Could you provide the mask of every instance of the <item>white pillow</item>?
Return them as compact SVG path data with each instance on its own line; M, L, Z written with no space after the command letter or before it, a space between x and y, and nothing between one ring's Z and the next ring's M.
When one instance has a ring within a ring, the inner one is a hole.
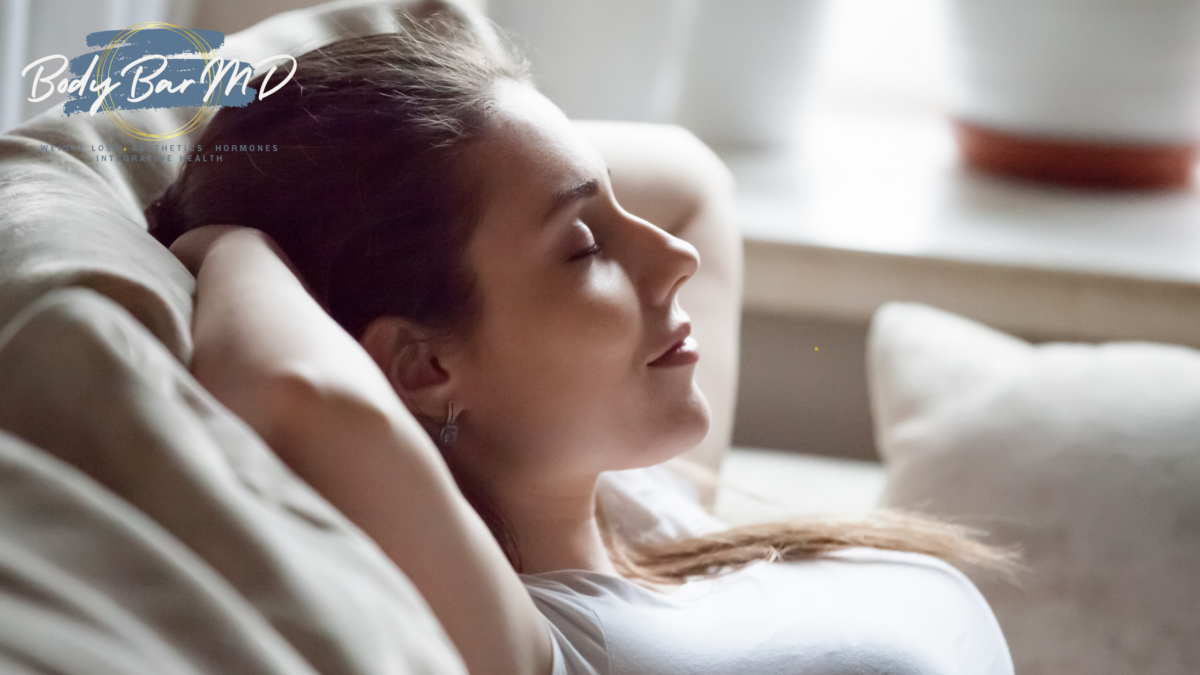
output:
M1023 588L978 579L1009 640L1018 673L1179 675L1200 670L1200 352L1183 347L1144 343L1033 345L948 313L917 304L889 304L875 315L868 344L869 382L878 446L890 474L882 505L926 511L990 530L994 541L1021 545L1030 571L1022 577Z

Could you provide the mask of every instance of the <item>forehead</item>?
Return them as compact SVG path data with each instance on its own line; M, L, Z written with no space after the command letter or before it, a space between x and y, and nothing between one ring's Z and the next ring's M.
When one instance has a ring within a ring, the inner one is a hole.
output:
M496 109L488 131L475 147L473 161L488 203L533 207L540 203L549 208L555 195L565 187L589 179L599 179L606 171L597 151L581 137L567 118L556 106L530 86L510 81L498 83L496 90Z

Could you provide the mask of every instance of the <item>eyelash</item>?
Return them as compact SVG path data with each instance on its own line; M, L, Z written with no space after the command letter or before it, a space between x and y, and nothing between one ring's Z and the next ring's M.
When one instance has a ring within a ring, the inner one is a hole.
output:
M572 256L568 261L572 262L576 261L599 254L601 251L600 245L595 243L586 249Z

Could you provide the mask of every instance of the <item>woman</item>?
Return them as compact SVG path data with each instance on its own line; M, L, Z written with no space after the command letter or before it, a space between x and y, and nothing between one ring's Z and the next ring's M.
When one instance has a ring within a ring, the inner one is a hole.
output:
M844 526L815 521L717 534L651 548L632 546L609 533L596 518L595 487L600 472L654 465L696 447L705 437L711 414L694 376L699 351L679 295L699 269L696 248L620 207L603 157L555 107L530 87L517 61L453 10L443 6L402 33L345 41L300 57L294 85L243 109L225 109L213 118L200 144L271 144L278 152L229 154L221 164L190 165L147 214L154 232L197 276L193 373L217 398L248 422L288 464L368 533L419 588L474 673L623 672L1012 672L1007 650L987 606L964 577L925 553L964 563L1003 564L1005 557L938 523L893 517ZM676 212L665 194L659 214L685 228L722 213ZM703 328L730 345L732 321ZM820 558L825 560L769 565L762 560Z

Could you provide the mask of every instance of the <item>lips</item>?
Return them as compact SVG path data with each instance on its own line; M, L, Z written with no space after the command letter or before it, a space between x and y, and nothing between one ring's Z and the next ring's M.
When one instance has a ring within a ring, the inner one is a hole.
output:
M690 336L692 326L688 323L684 323L669 337L672 341L658 357L647 364L651 367L672 367L690 365L696 363L699 359L698 345L695 339Z

